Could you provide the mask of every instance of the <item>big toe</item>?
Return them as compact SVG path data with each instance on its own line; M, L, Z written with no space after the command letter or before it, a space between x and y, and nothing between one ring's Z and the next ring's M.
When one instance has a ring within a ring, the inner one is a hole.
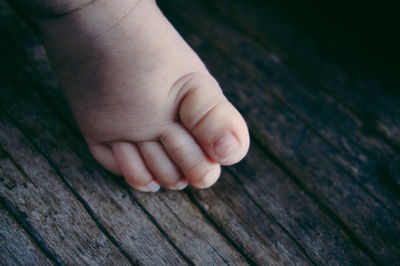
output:
M208 74L194 74L185 84L183 88L183 94L179 111L180 120L196 139L203 149L213 160L222 165L230 165L238 162L246 155L249 148L249 135L246 123L243 118L233 105L229 102L223 94L217 82Z

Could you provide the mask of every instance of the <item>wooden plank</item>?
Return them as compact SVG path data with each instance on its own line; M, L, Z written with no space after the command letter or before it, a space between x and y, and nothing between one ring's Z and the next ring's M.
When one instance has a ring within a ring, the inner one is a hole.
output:
M173 241L179 243L183 239L189 239L185 241L193 242L193 236L182 230L176 230L177 224L181 225L205 239L211 239L215 238L214 233L201 223L193 223L193 218L200 215L192 212L195 207L191 204L184 208L180 205L187 202L187 198L181 198L180 193L166 193L161 201L151 195L147 198L146 194L137 198L149 211L160 224L163 229L168 232L175 232L169 236ZM238 221L234 227L229 229L230 231L234 230L234 241L239 241L248 244L248 242L243 242L243 239L250 239L255 243L245 246L246 251L252 259L260 263L285 262L295 261L300 262L310 262L302 255L302 251L292 241L277 225L270 225L274 229L268 228L272 232L276 231L276 236L272 244L268 234L255 232L248 226L255 219L251 217L247 219L238 217ZM231 257L227 256L222 251L221 244L225 242L220 240L218 241L209 241L208 246L201 242L196 241L196 249L190 249L184 250L189 257L194 256L193 252L198 253L203 249L215 249L225 262L232 261ZM58 103L54 105L58 107L62 106L61 111L65 109L65 102L53 93L59 91L55 81L56 87L46 90L47 97L53 101ZM227 217L232 217L233 213L229 211L230 205L226 204L224 207L220 208L221 214ZM204 256L202 263L208 264L213 260L212 256ZM175 199L171 204L166 204L165 197L170 198L172 194ZM40 69L40 76L46 76L48 69ZM179 218L179 223L176 223L176 217L170 217L172 213ZM278 248L275 247L276 242L281 242ZM46 58L40 56L41 60L46 62ZM265 218L263 213L259 212L258 215ZM160 208L160 205L166 205L166 208ZM177 234L182 231L184 236ZM72 119L67 114L67 120ZM249 209L249 203L244 207ZM208 255L214 253L207 251ZM251 205L254 209L257 206ZM46 64L37 64L41 66ZM267 231L264 228L262 232ZM238 262L237 258L234 262ZM178 206L176 202L180 203Z
M19 109L33 114L23 120L25 129L31 127L30 133L33 134L32 138L37 139L41 149L45 149L52 162L58 169L75 190L90 207L96 218L117 241L128 254L134 255L137 260L142 263L165 263L170 264L174 263L185 264L185 261L160 231L159 224L163 224L168 221L161 220L155 225L138 204L128 197L129 193L133 193L135 198L142 197L141 193L131 192L121 180L106 173L91 157L84 143L80 140L80 148L76 145L77 139L69 136L67 141L64 134L69 134L67 129L58 127L54 118L47 117L45 124L43 119L47 114L29 109L33 103L40 103L40 99L33 97L28 102L15 106L14 112ZM196 251L195 246L207 245L215 241L225 248L219 251L230 259L240 261L240 257L233 248L226 244L223 238L218 233L214 239L199 238L189 230L167 232L172 235L176 234L183 251ZM203 261L202 257L212 260L216 263L221 260L220 256L214 251L207 250L207 253L200 253L203 250L197 250L199 253L192 254L191 261ZM208 230L213 230L201 216L200 219L191 219L199 224L203 224ZM29 169L35 167L27 162L17 158L22 167ZM179 234L188 234L197 241L188 242L188 238L179 239ZM71 146L80 150L77 155L71 150Z
M336 124L344 129L344 133L351 140L349 145L338 142L347 149L355 149L351 141L364 150L360 151L348 151L362 158L366 152L380 163L369 163L368 171L373 172L374 178L378 179L388 192L394 194L392 198L399 204L400 181L399 170L387 166L387 159L399 157L400 121L400 114L399 110L400 98L395 92L398 85L392 81L370 74L360 73L356 69L347 72L327 57L318 54L315 41L309 36L277 15L278 10L273 6L255 1L245 4L247 8L245 13L243 7L244 3L240 1L229 1L229 11L223 13L230 17L248 33L256 39L263 45L273 49L285 61L285 65L290 65L307 80L312 81L308 89L310 95L322 90L329 93L328 97L324 97L328 102L332 102L356 116L354 124L340 122ZM228 9L218 1L206 1L209 5L216 6L220 11ZM393 157L389 155L397 150L397 155ZM331 111L327 108L322 108L327 113ZM340 140L340 138L332 138L332 140ZM388 153L382 154L382 150ZM399 165L397 161L393 165ZM381 169L385 169L383 175Z
M238 68L226 63L218 52L213 51L214 48L200 38L192 37L192 44L197 45L197 49L208 64L211 70L221 82L232 100L242 111L259 142L269 149L274 157L291 171L296 180L302 184L310 195L324 207L330 215L360 247L376 260L382 260L389 263L396 261L399 248L399 223L393 212L389 211L346 173L343 169L332 162L332 158L341 159L346 162L331 145L318 135L306 129L308 125L300 121L296 115L268 90L259 88L249 81L243 68ZM220 24L197 5L192 2L182 2L177 10L170 14L175 21L181 18L177 24L179 29L185 28L185 32L194 31L201 32L202 36L210 40L215 44L226 48L237 47L236 51L249 44L250 40L246 43L237 41L245 38L240 33ZM261 71L257 66L257 62L246 65L256 71ZM269 75L268 68L262 68L263 75ZM280 87L276 81L265 85ZM170 12L175 6L171 5L167 7ZM246 87L246 95L241 89ZM196 23L196 21L204 21L204 23ZM271 73L273 73L273 68L269 68ZM189 12L189 9L197 12ZM227 36L227 32L233 33Z
M24 109L29 113L39 112L39 116L50 116L49 123L24 123L30 132L38 132L43 138L39 138L41 147L49 150L48 154L56 165L60 166L60 171L68 176L68 182L75 186L79 194L93 206L93 210L101 222L129 253L138 253L138 259L144 257L143 261L149 263L150 256L153 263L161 260L172 262L176 253L167 246L166 241L179 247L189 261L200 264L215 263L237 263L243 260L238 252L228 244L226 240L200 215L196 214L196 210L180 209L174 212L166 211L161 212L159 205L150 203L156 216L146 210L147 206L138 204L138 200L148 195L132 192L117 179L104 172L94 161L91 157L81 137L77 137L76 128L69 134L70 138L66 140L59 137L72 129L61 125L57 137L53 136L54 132L54 124L60 123L44 108L38 112L32 104L19 103L25 107L28 106L33 109ZM42 52L42 47L32 35L32 41L25 42L33 46L22 47L37 58L36 51ZM195 221L191 226L187 225L180 230L176 230L178 219L182 219L176 213L184 214L184 220ZM42 65L40 61L36 62L34 57L35 64L31 64L39 68L42 73L51 70L47 61ZM31 58L20 56L16 62L23 70L31 65L25 63ZM44 78L39 81L47 86L49 80L46 75L35 75L33 79ZM161 235L169 239L160 239L155 232L150 223L154 223L156 228L161 231ZM41 131L43 127L51 131L50 136L43 136ZM113 204L109 208L103 198L111 199ZM38 102L42 101L33 96L27 101ZM19 32L32 34L25 29L19 27ZM186 200L178 196L174 198L178 202ZM143 223L145 225L133 226L131 222ZM172 202L162 202L162 207L168 206ZM57 86L51 95L55 94L60 91ZM72 150L72 145L78 151L76 156ZM137 213L144 212L148 217L143 217ZM58 95L57 102L62 102L63 98ZM100 194L97 198L93 196L89 198L88 193L94 195ZM59 109L65 114L68 109ZM78 178L69 180L70 175ZM112 210L116 204L118 210ZM94 176L89 181L87 176ZM29 82L25 76L25 84ZM110 187L109 182L115 182ZM96 184L100 179L101 185ZM125 198L121 204L121 197ZM32 121L41 118L35 117ZM69 121L73 118L67 116ZM201 229L201 234L196 233ZM157 215L163 213L162 217ZM65 103L60 105L65 107ZM86 190L91 187L91 191ZM142 243L137 243L139 239ZM122 214L121 209L125 210ZM26 117L24 119L31 120Z
M157 222L162 229L167 232L172 241L185 252L186 255L197 263L206 264L218 262L223 263L237 263L243 259L226 249L226 240L222 239L216 232L210 229L210 225L201 223L202 215L196 211L196 207L189 203L187 197L183 197L182 193L172 192L159 193L155 196L151 194L145 194L132 192L136 200L141 203ZM275 224L270 231L276 231L277 237L282 243L278 248L274 247L267 235L261 235L249 228L250 221L254 221L253 217L245 218L235 217L233 213L229 210L231 208L230 204L225 204L225 206L220 208L220 212L226 216L231 217L232 221L239 220L247 220L247 222L237 223L234 228L230 228L230 231L234 230L234 242L240 242L249 238L254 242L250 245L247 241L245 248L250 257L250 261L256 261L262 264L275 262L277 264L284 262L288 263L291 261L308 262L299 249ZM34 98L15 109L21 110L25 107L30 105L29 102L40 103L40 99ZM73 140L69 140L60 150L68 150L68 146L77 146ZM46 121L51 121L48 114L44 114L36 110L39 117L47 117ZM86 159L84 165L93 165L93 161ZM87 157L88 150L85 150L86 154L80 153L80 158ZM48 127L52 126L53 133L55 122L50 122ZM256 207L249 203L244 208ZM198 259L198 254L207 254ZM34 122L35 126L40 125L40 122ZM57 138L57 144L60 145L60 138ZM49 142L47 138L40 142ZM93 182L98 182L99 177L92 181ZM33 113L30 109L25 111L29 113ZM229 225L222 221L224 227ZM42 129L46 126L38 126ZM257 214L262 217L262 213ZM24 122L25 125L30 122ZM71 168L71 162L68 167ZM215 258L214 255L220 256ZM31 127L29 131L33 131Z
M224 229L233 235L238 234L234 229L237 223L246 223L248 228L269 239L277 246L283 245L288 246L275 233L282 230L300 247L313 264L358 264L369 265L373 263L344 233L335 223L326 217L322 210L302 191L290 180L286 174L275 165L253 144L246 160L224 172L220 181L211 190L197 191L193 190L195 197L207 213L224 226ZM244 236L236 237L245 243L245 247L251 246L252 241ZM226 205L230 206L229 212L234 214L229 215L224 209ZM281 230L271 229L278 225ZM280 264L286 264L283 260ZM261 252L257 255L263 256ZM280 257L287 255L283 253ZM290 260L296 264L293 259Z
M309 129L313 131L337 151L338 157L333 157L327 154L329 160L345 171L365 188L399 219L399 213L400 200L396 191L390 187L400 178L400 154L378 136L370 135L364 130L365 126L359 118L344 108L330 97L322 92L313 84L303 79L286 67L273 63L268 54L262 47L244 41L228 47L220 45L222 49L229 49L229 53L237 55L234 59L246 74L261 88L268 88L269 92L296 115ZM380 169L385 169L389 176L389 182L383 181ZM272 72L266 75L261 71L269 68L273 68ZM228 37L221 36L221 40ZM255 63L258 67L253 67Z
M38 247L30 237L23 229L14 219L4 208L0 208L0 264L5 265L26 265L30 264L41 265L51 265L55 263L45 256L45 255Z
M1 158L0 163L1 175L4 179L0 187L1 196L5 198L22 213L26 220L42 238L47 246L54 252L59 261L72 264L83 263L108 263L115 262L129 264L127 259L103 234L96 226L84 209L74 196L57 177L52 168L44 162L42 157L34 151L19 130L14 127L2 112L0 116L0 146L8 150L13 150L22 158L30 161L32 168L23 170L10 158Z
M256 216L246 217L242 216L241 213L235 213L232 209L235 207L229 202L220 201L224 194L229 192L219 188L219 193L214 197L215 201L210 198L211 203L209 208L215 208L224 219L210 220L211 223L238 249L246 260L251 264L258 264L263 265L267 264L274 265L278 265L291 263L302 264L309 264L310 261L295 244L278 226L269 224L264 226L264 230L261 233L257 230L253 229L257 227L256 222L265 221L266 217L262 213L258 213L258 219ZM171 227L192 227L196 228L196 233L204 237L213 238L213 235L209 233L191 220L182 210L198 209L198 201L190 202L193 197L192 192L187 191L188 196L183 197L184 201L178 201L174 200L175 204L171 204L163 209L159 209L158 217L164 217L165 211L169 209L179 217L179 224L174 223L169 225ZM171 197L175 198L177 195L182 196L182 194L162 193L161 202L172 202ZM153 199L148 202L148 206L160 204ZM246 209L251 208L256 208L253 203L247 202ZM219 243L215 243L212 247L220 253ZM225 263L230 258L225 258ZM204 261L207 265L211 262ZM265 234L266 230L271 234ZM273 234L275 239L270 238ZM239 209L244 207L240 205ZM239 263L236 260L234 264ZM225 178L224 174L221 178ZM205 216L208 216L206 212ZM215 190L216 188L210 189Z
M216 264L227 265L225 264L240 265L247 265L246 259L225 239L221 233L217 230L207 221L207 224L203 222L205 218L199 211L182 192L175 192L162 190L157 193L157 197L150 194L145 194L137 197L137 201L141 203L157 222L162 229L167 232L170 238L177 246L181 248L194 264L205 265ZM241 227L237 230L243 230Z
M234 228L229 226L234 223L235 220L232 217L236 214L229 210L230 206L229 204L219 208L220 212L223 217L231 217L232 221L230 224L223 220L216 220L225 226L227 226L234 240L243 243L250 243L243 240L244 239L251 239L257 243L261 243L258 245L251 245L244 247L248 250L245 251L255 260L261 263L266 261L266 259L270 261L273 258L278 261L287 261L288 257L291 257L286 254L295 254L301 258L300 251L295 248L291 247L295 252L291 253L287 251L290 245L288 243L287 237L283 236L279 236L281 242L284 243L286 242L285 246L280 252L274 251L270 251L268 248L272 250L275 249L265 244L271 241L268 237L269 235L265 234L263 235L258 232L256 235L253 231L248 229L248 224L254 224L254 217L249 217L245 222L241 221L245 218L235 218L238 219ZM143 200L142 197L138 197L138 201L139 201L150 210L151 213L153 214L157 221L166 221L165 224L167 227L162 226L165 231L171 231L168 228L176 227L176 224L167 220L164 213L171 214L164 208L160 209L158 201L153 198L155 197L149 197L150 199ZM188 208L175 207L174 212L178 212L182 213L184 218L180 218L180 221L184 222L190 220L194 220L185 215L186 209L191 209L194 207ZM63 106L62 101L60 105L60 99L57 99L57 96L53 96L50 94L49 98L56 102L55 106ZM246 206L241 206L246 208L243 211L249 208L249 202ZM274 225L274 231L280 232L280 229L277 229ZM263 214L259 212L258 215L265 218ZM175 241L176 241L175 235L170 237ZM199 233L204 235L203 230L196 230L201 232ZM266 254L273 254L273 255L262 257ZM265 252L263 253L260 252L260 247ZM329 228L329 229L338 231L338 229ZM189 225L186 223L185 228ZM351 247L350 250L354 249L354 247ZM265 227L262 231L266 231ZM256 206L252 205L254 209ZM178 199L176 202L180 202ZM237 226L241 224L241 227ZM306 260L303 258L304 261L308 261ZM354 251L351 251L350 254ZM243 217L243 215L239 216Z
M192 212L195 207L190 203L187 208L182 208L182 202L186 202L187 198L180 198L179 193L166 193L167 199L174 195L175 200L173 202L172 207L166 204L167 200L163 199L162 201L158 200L151 196L147 199L146 195L136 198L153 214L155 219L160 222L160 226L166 231L183 232L185 237L180 236L177 232L171 235L171 239L179 243L180 239L188 239L187 241L193 242L193 237L184 230L176 230L177 225L176 221L176 217L168 217L172 214L179 217L179 224L205 239L215 239L214 233L209 230L207 226L197 222L193 223L193 218L200 215ZM283 233L276 225L272 226L277 232L276 238L279 238L281 242L287 244L278 248L274 247L268 237L264 236L265 239L257 239L257 235L253 236L254 232L248 228L248 222L239 227L237 224L235 227L235 234L240 238L244 237L253 239L254 244L245 248L260 262L269 262L276 261L276 263L284 261L289 262L288 258L293 257L292 261L308 261L301 253L298 247ZM215 249L225 262L232 261L232 256L226 256L223 246L224 241L209 241L208 246L201 242L196 241L196 249L187 249L188 254L193 256L192 252L199 253L200 249L208 248L207 254L213 254L210 249ZM208 264L213 261L212 256L204 256L202 263ZM53 97L54 94L50 94L50 98L53 98L56 102L60 103L60 97ZM229 205L227 205L221 210L227 210L223 212L232 214L229 210ZM159 208L160 204L166 205L166 208ZM44 70L40 69L39 72L43 75ZM273 254L270 256L260 256L266 254ZM55 105L60 106L65 106L63 103ZM236 258L233 262L239 262ZM59 88L54 88L53 92ZM47 59L41 58L45 61ZM178 206L176 202L180 203Z
M336 162L352 175L376 197L392 210L393 214L399 214L400 198L400 156L399 151L379 133L375 132L371 127L373 123L380 124L378 117L376 122L371 121L372 117L368 113L374 110L364 111L348 106L344 100L337 97L336 93L343 94L339 97L347 97L351 104L363 108L378 108L386 111L386 117L390 117L392 122L400 119L400 113L397 112L400 98L383 94L377 82L368 82L361 77L356 76L360 83L370 84L370 88L366 89L356 82L352 82L345 71L325 58L318 56L315 44L300 31L296 31L264 5L252 3L245 3L250 11L243 12L243 1L230 1L229 10L227 14L265 46L268 42L268 49L255 45L238 45L223 48L229 48L229 52L237 55L237 62L243 66L244 71L260 84L277 83L281 86L268 86L286 105L294 109L294 112L339 150L346 155L344 160ZM266 78L259 70L266 68L271 68L271 56L275 59L280 58L280 64L275 64L274 70ZM227 9L216 0L208 4L217 6L219 10ZM258 61L258 71L248 65ZM394 136L398 129L391 131ZM309 73L305 76L304 69ZM400 128L399 120L396 127ZM378 116L383 117L383 113Z
M243 261L239 253L200 215L192 205L184 205L185 198L177 192L167 192L176 195L171 201L165 200L156 200L161 194L149 194L132 191L120 179L105 172L92 158L85 144L81 139L77 139L75 132L68 133L68 128L58 125L56 120L52 117L49 111L41 110L44 105L39 98L32 96L22 103L16 102L13 111L19 110L30 115L20 118L25 128L45 151L81 197L89 203L97 218L129 254L134 254L141 262L160 261L171 264L174 259L173 254L165 239L159 239L152 226L152 222L179 250L190 262L197 263L231 263ZM177 227L183 220L188 221L179 231ZM167 206L179 204L175 209ZM35 107L36 103L40 103L41 108ZM143 217L143 210L149 217ZM136 254L140 252L144 254Z
M350 252L349 253L349 258L353 257L352 256L356 257L357 256L357 252L356 251L352 251ZM227 209L227 211L221 213L222 216L226 214L225 213L229 214L233 214L235 213L231 211L233 210ZM224 205L222 203L218 209L226 209L226 206L229 206L228 204ZM157 205L153 210L155 210L150 212L152 213L157 212ZM179 201L178 199L171 205L176 205ZM174 223L167 222L166 225L170 226L171 224L173 225ZM252 235L255 232L251 231L250 234L251 237L255 237ZM153 204L153 201L150 197L150 200L146 200ZM223 219L218 220L223 222L221 223L224 224L225 222L225 220ZM281 238L279 244L280 242L284 243L284 238ZM251 219L248 221L250 221L253 219L255 219L254 216L250 216ZM238 236L242 236L239 234L243 234L244 236L243 232L240 232L239 231ZM184 216L182 216L187 220L190 218ZM143 197L138 197L139 202L142 198ZM179 208L175 206L175 210L179 210ZM313 250L315 251L311 251L315 254L317 249ZM228 229L231 228L230 231L231 229L236 227L231 226L233 227L228 227ZM357 250L353 245L352 249ZM219 217L214 213L213 213L215 217ZM248 223L243 223L248 227ZM254 231L256 232L260 230L261 229L258 229ZM224 203L224 200L219 201L223 203ZM164 215L160 215L161 219ZM165 226L161 228L169 228ZM287 247L286 246L283 250L287 249ZM162 220L158 218L156 219L162 221ZM170 229L165 230L168 232ZM149 208L147 204L146 208ZM238 221L241 221L241 219L238 219ZM286 243L285 245L290 245ZM169 214L172 215L172 212ZM242 210L243 212L243 208L242 206ZM324 220L327 218L323 218ZM264 231L267 229L263 229ZM282 257L284 258L284 254ZM64 148L63 146L60 147ZM173 238L174 236L170 237ZM195 39L196 38L192 39L195 40ZM216 213L218 214L220 212ZM229 225L230 224L226 225L229 226ZM245 234L246 232L246 231L244 232ZM254 252L254 250L251 251ZM281 260L283 259L281 258L280 258ZM225 208L222 207L224 207L225 205ZM239 210L241 209L240 207ZM161 209L164 210L166 209ZM246 230L248 231L249 229ZM202 234L201 231L200 233ZM176 241L175 238L174 240ZM225 58L224 60L226 60ZM61 110L63 110L62 108ZM169 195L168 193L167 195ZM144 200L143 202L145 202ZM205 204L204 206L206 206ZM168 211L167 213L169 213ZM246 228L245 226L244 228ZM241 230L243 230L242 228ZM247 234L249 234L248 232ZM350 258L349 260L351 260ZM179 193L178 194L179 196ZM176 223L176 220L175 221ZM352 253L353 252L355 253Z
M155 219L163 230L167 232L172 241L185 252L186 255L196 262L207 264L221 261L220 263L237 263L243 259L226 249L226 240L222 239L216 232L210 229L210 225L201 223L202 215L197 213L193 204L187 203L187 198L176 192L158 193L157 196L132 192L135 196L135 199L142 204ZM280 239L282 245L277 248L272 245L268 235L260 235L260 233L256 233L248 226L255 219L251 217L247 218L234 217L235 214L230 211L231 206L228 204L220 208L221 214L231 218L232 221L245 219L247 222L237 223L234 228L230 228L230 231L234 230L234 241L239 242L250 238L253 242L251 246L247 241L246 250L252 257L256 261L262 264L274 261L277 265L280 262L298 261L303 263L308 261L301 253L298 247L276 226L271 226L277 234L276 238ZM32 109L35 109L35 116L44 117L49 125L44 126L42 122L36 121L32 117L27 119L22 123L31 127L29 131L34 133L33 125L42 129L47 127L51 129L53 133L58 135L54 125L57 123L48 117L51 115L39 111L37 107L28 109L32 103L41 103L40 99L33 97L14 109L29 113L33 113ZM80 158L85 158L83 164L88 165L96 164L88 158L88 152L86 149L83 154L78 151ZM62 151L68 150L72 146L76 146L75 141L70 139L58 149ZM75 160L68 159L68 168L74 168ZM45 144L53 147L60 144L62 141L59 136L57 143ZM40 146L49 141L50 137L46 137L40 141ZM95 183L100 181L101 177L99 176L90 181ZM256 207L248 203L245 208ZM223 221L222 226L230 226ZM199 258L197 254L206 254ZM79 176L79 173L74 173L74 176ZM68 131L65 127L62 131ZM83 185L77 182L77 186ZM86 192L80 192L83 196ZM107 190L107 188L102 188L102 190ZM262 217L262 213L257 214ZM119 189L113 188L112 191ZM40 135L43 136L43 130ZM268 257L267 254L273 254ZM81 167L79 171L83 171ZM75 183L74 179L71 182ZM216 255L220 256L215 258Z
M399 219L400 215L400 200L399 196L400 186L395 184L400 184L400 154L378 136L365 132L365 124L358 118L320 90L314 83L301 77L283 61L279 63L275 62L279 56L272 53L236 31L232 31L219 27L217 30L215 26L211 30L205 31L210 39L221 49L228 54L234 54L232 58L251 79L261 88L265 88L286 106L294 112L296 116L312 130L336 149L336 154L341 156L327 158L344 170L367 190ZM267 76L264 72L268 72Z
M184 231L187 230L177 230L176 228L178 224L183 226L188 229L196 235L200 235L202 238L207 239L209 243L205 243L196 241L196 249L187 249L188 255L195 257L193 252L201 254L200 250L207 249L207 254L219 254L226 263L233 262L237 263L239 261L237 258L232 261L233 255L227 256L223 246L225 242L217 238L218 241L211 241L216 238L215 233L208 229L208 227L198 222L193 223L193 217L199 219L199 214L194 213L195 206L189 204L186 208L182 208L182 203L185 203L189 199L181 197L179 193L173 193L175 199L172 203L173 208L167 204L168 200L165 200L165 197L171 198L171 193L166 193L162 201L158 200L150 195L148 200L146 195L137 198L154 216L164 230L175 232L171 235L171 239L179 243L183 239L189 239L185 241L193 242L196 238ZM274 256L279 258L279 254L295 254L299 253L296 247L286 247L273 252ZM261 246L253 245L251 251L255 254L259 253L260 250L264 250L265 254L271 253L267 246ZM246 228L247 227L241 228L236 225L237 235L243 234L242 231L246 233L246 235L253 233ZM213 257L209 255L204 257L201 263L208 264L213 261ZM50 93L50 97L59 103L60 101L60 97L54 97L54 94ZM268 242L268 239L260 241L260 240L255 241L255 243L263 243ZM290 242L284 234L281 238L283 241ZM296 255L298 260L301 258L306 261L308 260L300 255ZM272 258L265 257L262 261L272 261ZM176 217L169 217L173 214L178 217L179 224L176 223ZM47 72L40 68L41 76L47 76L42 72ZM61 104L57 104L57 106L66 106L62 102ZM160 208L161 204L166 205L165 208ZM52 92L57 91L58 88L54 88ZM184 236L182 236L178 233L182 231ZM217 250L213 252L210 251L211 248ZM50 90L46 90L48 96ZM214 263L219 261L214 259ZM43 58L41 59L45 61L47 59ZM71 118L67 116L68 121ZM178 205L175 203L177 202L181 203ZM225 209L230 208L227 205ZM260 262L260 257L258 254L259 260ZM269 249L274 250L274 248Z
M319 52L318 45L312 36L298 26L285 20L280 9L272 3L261 1L244 2L239 0L232 0L227 4L222 1L201 0L209 5L218 9L220 13L229 17L249 35L282 56L286 62L304 75L319 83L320 88L328 92L338 102L348 107L360 117L372 133L377 130L389 139L389 143L394 144L399 150L400 144L400 113L399 109L400 99L398 92L398 83L392 80L381 78L374 73L362 72L363 66L354 66L347 71L332 59Z

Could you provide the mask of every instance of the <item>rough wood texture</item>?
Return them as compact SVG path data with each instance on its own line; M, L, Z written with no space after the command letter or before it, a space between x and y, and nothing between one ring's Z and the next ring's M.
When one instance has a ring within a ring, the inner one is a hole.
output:
M207 9L182 1L178 8L174 9L175 5L168 5L165 9L171 11L178 27L183 33L189 32L188 40L194 31L199 33L201 42L195 40L191 42L198 50L210 69L217 77L234 103L243 111L253 132L253 139L263 146L269 155L273 157L280 166L285 169L306 193L317 202L330 218L335 220L357 244L377 262L380 256L387 262L394 261L397 257L393 252L399 249L400 229L397 206L393 205L390 200L394 198L388 190L380 191L383 184L371 174L364 178L375 184L368 190L362 185L358 175L352 175L344 167L350 168L355 165L364 171L368 169L352 158L344 148L337 148L313 128L314 124L302 120L298 115L300 111L284 103L290 98L287 91L297 90L296 99L300 98L309 85L296 77L296 73L285 66L281 66L284 62L277 62L277 57L262 48L261 46L214 15L210 15ZM333 120L339 115L343 116L338 108L329 108L331 118L325 117L322 106L307 115L313 121ZM398 169L398 153L386 145L379 147L379 153L390 153L383 162L392 166L385 169ZM392 209L386 209L385 205L374 197L373 192L386 198ZM236 70L231 61L221 60L221 51L231 58L237 65ZM325 99L317 94L312 96L324 103ZM333 129L340 135L340 125ZM190 13L188 8L195 9L196 13ZM370 146L376 145L376 141L371 141ZM344 133L339 136L346 141ZM246 88L246 94L243 93L242 87ZM218 54L215 48L221 49ZM196 23L202 20L206 23ZM249 75L254 80L250 82ZM209 47L212 42L214 48ZM296 82L290 83L293 78ZM181 7L187 7L186 11Z
M362 71L363 67L354 67L349 71L337 65L332 58L322 57L318 50L317 44L310 35L298 26L283 19L281 15L282 11L273 4L258 0L248 1L233 0L222 1L203 0L209 5L218 9L219 13L232 19L247 35L258 41L270 50L283 56L286 64L300 72L306 77L311 78L317 85L319 90L326 91L339 102L348 108L367 124L365 129L369 134L381 136L399 149L400 131L399 108L395 108L400 105L398 83L381 78L374 73Z
M57 262L62 262L73 264L81 262L90 263L110 263L114 261L124 263L129 262L102 232L97 228L95 223L83 207L74 196L57 177L56 173L52 168L31 145L21 132L6 118L3 110L1 117L1 122L0 144L3 149L12 152L0 162L1 175L3 180L0 192L2 197L7 198L12 208L16 209L18 214L32 229L38 240L44 244Z
M27 234L21 226L20 227L14 218L9 214L9 210L2 208L0 210L0 263L3 265L24 265L28 264L43 265L51 265L52 261L48 259L45 255L35 243ZM1 199L4 205L3 199Z
M222 85L226 94L242 112L250 127L253 142L248 157L238 165L224 169L221 179L213 188L201 191L190 189L180 192L162 191L156 194L146 194L132 191L122 179L106 172L92 158L73 120L71 113L39 40L25 24L4 2L0 3L0 264L79 264L212 265L241 265L245 264L274 265L396 264L400 259L400 199L399 112L394 108L400 97L386 97L376 86L384 81L376 77L375 84L361 75L352 83L346 70L319 55L307 35L274 13L273 6L256 1L192 1L176 0L175 4L159 1L167 15L186 39L200 54ZM362 88L368 88L368 94L359 95Z
M259 0L244 4L244 1L229 1L229 7L222 5L220 1L205 1L235 21L235 26L240 26L240 30L244 30L249 38L268 48L262 52L260 57L255 57L260 51L251 53L247 53L245 49L255 49L246 45L242 47L241 52L234 48L228 53L241 54L241 59L235 56L234 59L244 64L249 60L258 64L261 69L269 68L271 59L280 59L281 63L278 68L276 63L274 69L268 77L259 75L258 71L248 68L246 73L266 84L268 79L272 79L285 86L285 91L274 86L271 87L282 100L293 108L303 120L305 120L341 152L352 158L352 164L342 163L343 167L358 178L375 196L389 205L393 202L399 206L400 179L399 174L399 148L398 141L400 137L399 128L399 111L400 99L398 85L393 81L378 78L374 73L364 73L356 68L347 72L336 64L330 58L322 57L317 52L316 44L310 36L277 16L278 10L272 5L261 4ZM379 189L383 191L388 201L378 193ZM254 57L243 61L245 55ZM272 58L265 60L266 56ZM395 212L399 213L398 208Z

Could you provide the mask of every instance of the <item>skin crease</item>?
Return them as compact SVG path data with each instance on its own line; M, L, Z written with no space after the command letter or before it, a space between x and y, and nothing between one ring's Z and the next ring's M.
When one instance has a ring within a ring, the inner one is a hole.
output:
M94 157L106 168L115 174L122 175L131 186L142 191L157 191L160 184L169 189L183 189L189 183L196 188L205 188L210 186L218 179L220 172L220 164L231 165L242 159L248 151L249 137L246 124L241 116L225 97L217 82L210 74L200 59L175 30L163 15L153 0L97 0L80 8L69 5L66 13L61 16L49 18L35 18L40 34L53 65L63 86L80 129L87 142ZM53 5L60 15L62 10Z

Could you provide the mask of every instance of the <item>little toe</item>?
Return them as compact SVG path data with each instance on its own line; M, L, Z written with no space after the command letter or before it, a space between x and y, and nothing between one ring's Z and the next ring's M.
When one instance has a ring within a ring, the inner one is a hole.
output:
M127 142L113 142L112 145L113 154L114 154L122 173L126 180L129 185L138 190L144 192L157 192L160 188L159 184L155 181L151 173L147 168L145 163L137 147L133 143Z
M89 148L92 154L99 163L105 168L116 175L122 175L122 173L111 148L108 146L101 144L89 144Z
M188 185L188 181L184 179L183 175L177 166L173 163L160 143L155 141L144 141L142 142L138 142L137 145L148 167L154 175L157 180L163 186L167 188L175 190L179 190L183 189Z
M197 188L207 188L216 182L220 174L220 165L210 160L186 129L179 124L174 124L174 125L167 127L159 137L169 156L177 165L192 185Z
M181 101L179 112L180 120L196 139L208 155L217 162L222 165L229 165L239 162L246 154L249 147L249 135L246 123L243 118L233 105L229 102L223 94L217 82L208 74L203 74L194 78L186 84L189 88Z

